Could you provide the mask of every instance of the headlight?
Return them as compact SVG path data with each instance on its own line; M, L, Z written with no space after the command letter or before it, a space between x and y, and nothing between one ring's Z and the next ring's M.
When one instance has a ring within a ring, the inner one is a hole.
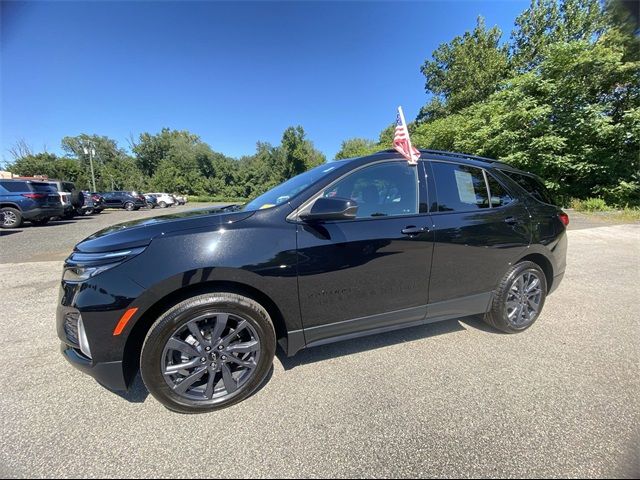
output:
M101 253L88 253L74 252L65 262L63 277L64 281L78 282L86 280L114 267L143 252L145 247Z

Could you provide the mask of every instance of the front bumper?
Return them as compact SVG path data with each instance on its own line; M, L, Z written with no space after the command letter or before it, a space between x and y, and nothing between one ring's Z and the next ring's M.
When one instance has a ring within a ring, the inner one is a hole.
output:
M118 361L95 363L83 355L79 350L64 343L61 343L61 352L67 361L77 369L93 377L99 383L110 390L121 391L127 390L127 382L125 378L122 361Z

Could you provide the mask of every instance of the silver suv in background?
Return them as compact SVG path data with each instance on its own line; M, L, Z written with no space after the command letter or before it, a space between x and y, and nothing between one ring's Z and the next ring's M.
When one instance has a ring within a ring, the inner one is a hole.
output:
M176 204L176 200L170 195L166 193L146 193L149 195L156 197L157 201L157 205L161 208L165 208Z

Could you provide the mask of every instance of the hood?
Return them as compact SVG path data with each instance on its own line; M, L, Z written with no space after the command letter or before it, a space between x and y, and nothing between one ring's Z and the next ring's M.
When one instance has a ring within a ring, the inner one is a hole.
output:
M76 245L75 251L90 253L97 253L146 246L156 237L184 230L211 227L215 228L223 224L233 224L252 216L255 211L233 211L236 206L199 209L179 213L131 221L115 225L94 233Z

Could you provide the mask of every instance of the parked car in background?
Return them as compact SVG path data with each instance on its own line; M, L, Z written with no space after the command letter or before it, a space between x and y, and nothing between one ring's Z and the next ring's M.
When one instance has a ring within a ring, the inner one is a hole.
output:
M0 228L19 228L26 219L35 225L45 225L51 218L63 215L64 211L57 190L47 183L25 180L4 179L0 181Z
M172 195L178 205L185 205L187 202L187 198L186 196L178 195Z
M164 208L175 205L176 203L175 199L170 195L166 193L148 193L148 195L151 195L157 198L157 204L160 208Z
M84 195L82 191L76 188L75 184L71 182L52 179L48 179L44 182L48 183L56 188L60 196L61 202L63 204L64 210L63 218L72 218L77 214L82 215L81 211L84 204Z
M140 195L134 192L115 191L117 192L106 192L101 194L104 200L104 208L122 208L129 211L137 210L147 206L147 203L144 196Z
M104 211L105 206L105 202L103 197L101 194L94 192L89 192L88 194L90 195L93 201L94 206L93 209L93 213L101 213L103 209Z
M156 197L152 195L148 194L144 194L145 199L148 207L152 209L156 208L157 205L158 207L158 202Z
M57 312L57 328L67 360L112 389L126 389L139 370L150 393L171 410L187 413L209 411L235 404L255 393L270 372L277 344L290 356L304 348L410 326L481 314L488 324L505 333L522 333L538 320L547 298L561 283L566 266L568 216L554 202L539 178L498 161L461 154L422 150L422 159L413 166L393 150L362 157L323 164L289 180L241 207L211 208L135 221L109 227L78 244L65 263Z

